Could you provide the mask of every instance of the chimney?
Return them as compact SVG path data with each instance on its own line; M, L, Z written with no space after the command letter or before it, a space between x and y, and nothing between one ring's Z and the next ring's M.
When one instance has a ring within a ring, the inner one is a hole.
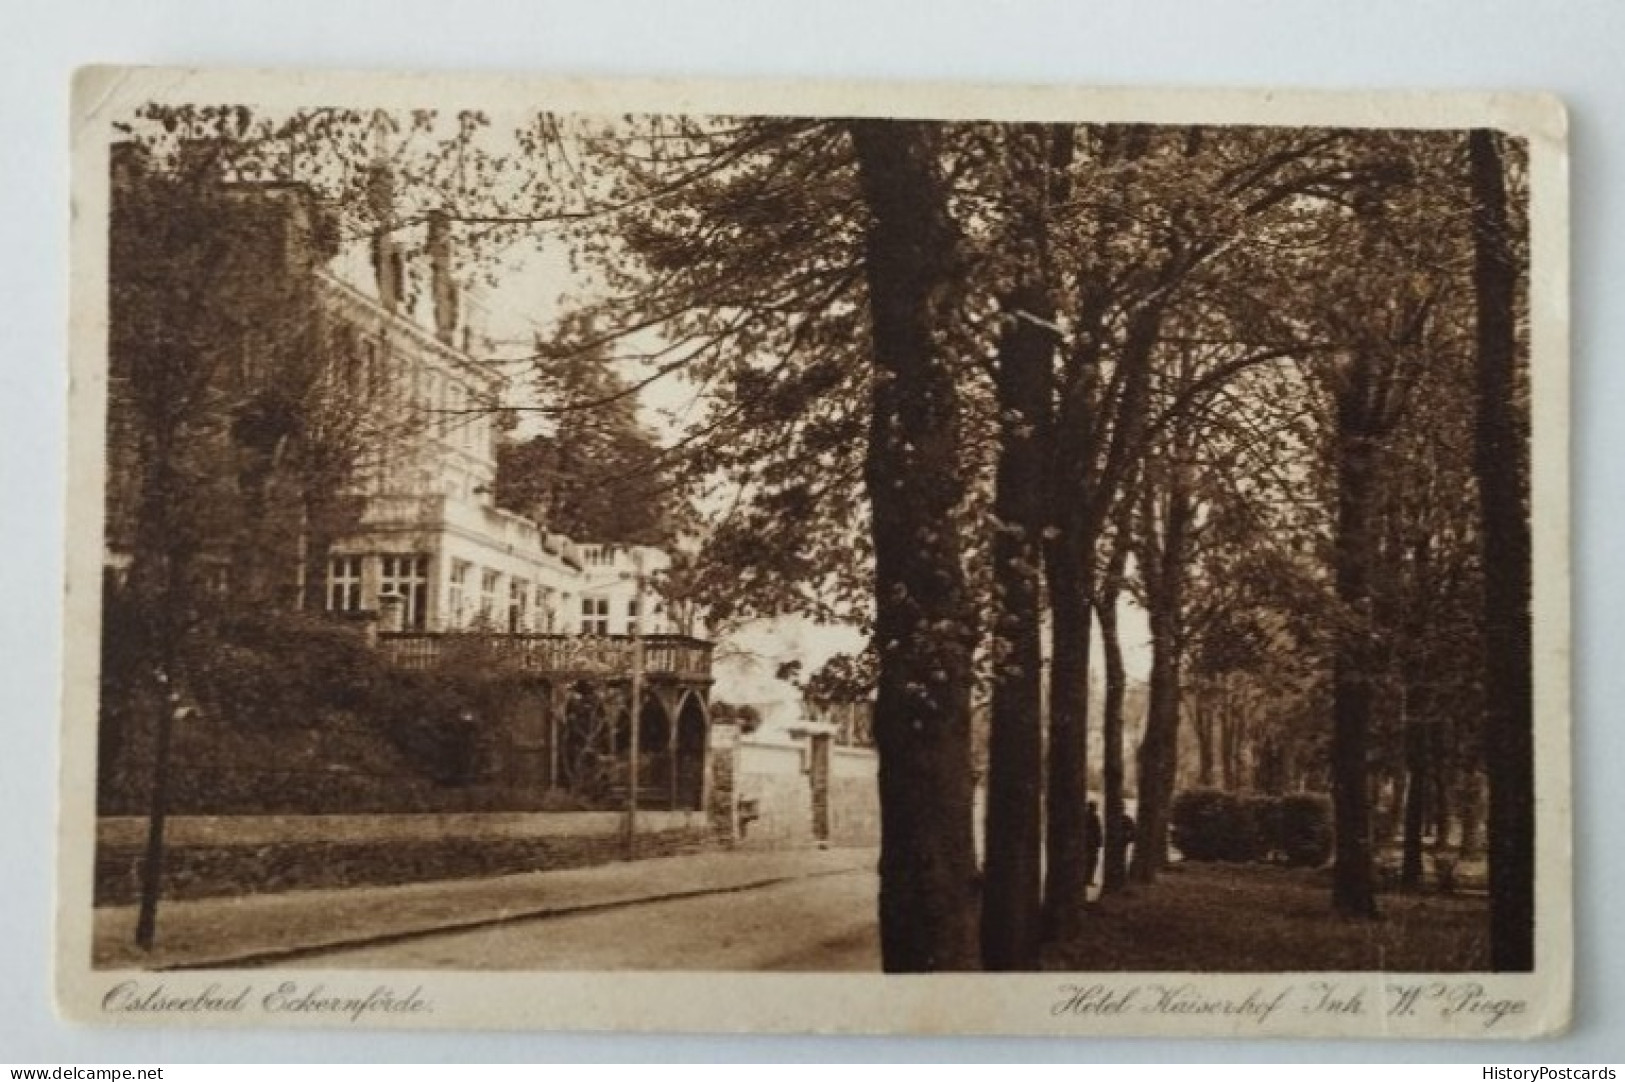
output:
M395 224L395 179L387 148L388 138L395 126L382 110L374 113L372 129L374 143L373 160L368 169L366 198L374 223L371 252L380 303L391 313L397 312L404 290L404 258L393 235Z
M394 313L398 308L403 290L404 266L401 253L393 235L393 178L387 165L373 165L368 186L368 203L374 219L371 253L379 301L387 311Z
M443 208L429 212L427 224L427 250L430 266L432 297L436 333L439 339L448 345L456 346L456 333L459 322L459 294L452 267L452 244L449 218Z

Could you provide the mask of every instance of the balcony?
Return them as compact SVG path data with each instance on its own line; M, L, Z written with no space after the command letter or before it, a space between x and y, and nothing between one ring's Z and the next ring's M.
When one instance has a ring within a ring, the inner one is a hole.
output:
M437 532L449 527L460 529L466 534L485 539L488 543L526 557L537 558L544 554L579 567L580 561L576 545L565 536L549 533L533 521L518 514L487 504L456 500L441 494L388 493L367 495L360 525L364 529L413 530Z
M511 634L396 632L379 634L379 647L392 663L409 670L428 670L440 664L495 664L542 676L580 679L631 676L636 640L629 636L584 636L549 634ZM711 681L712 643L681 635L650 635L642 638L645 677L700 682Z

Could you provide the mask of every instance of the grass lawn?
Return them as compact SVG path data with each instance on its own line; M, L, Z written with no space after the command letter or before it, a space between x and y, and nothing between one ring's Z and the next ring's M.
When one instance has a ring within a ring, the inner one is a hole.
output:
M1328 873L1266 866L1185 863L1164 872L1156 884L1109 897L1091 907L1081 939L1052 951L1046 968L1082 971L1282 972L1301 971L1471 972L1488 969L1488 901L1481 895L1385 893L1378 898L1382 916L1378 921L1347 921L1332 913Z

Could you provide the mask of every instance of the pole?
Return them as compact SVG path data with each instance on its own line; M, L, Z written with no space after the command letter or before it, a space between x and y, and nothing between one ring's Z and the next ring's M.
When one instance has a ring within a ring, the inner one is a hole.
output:
M632 658L630 724L625 843L625 860L636 859L636 827L639 786L640 731L644 670L642 626L643 616L643 571L641 551L634 549L634 596L632 608L631 636Z
M179 697L170 684L167 672L160 669L156 680L163 693L158 709L156 741L151 787L147 837L141 869L140 895L135 941L142 950L151 951L155 941L157 916L161 889L169 795L173 729L176 722L186 715L187 709L179 705Z

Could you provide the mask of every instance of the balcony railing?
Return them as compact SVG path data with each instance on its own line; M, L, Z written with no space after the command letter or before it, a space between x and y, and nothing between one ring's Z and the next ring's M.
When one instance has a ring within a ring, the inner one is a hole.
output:
M405 669L426 670L445 662L477 667L484 662L543 675L577 678L628 677L632 674L635 642L631 636L583 636L547 634L459 633L396 632L379 634L379 646L391 662ZM649 635L642 638L645 676L709 681L711 674L712 643L680 635Z
M416 494L396 492L366 495L361 525L365 528L412 529L437 532L447 526L460 527L478 536L509 546L513 550L532 556L542 552L580 567L581 559L577 545L566 536L547 532L535 522L516 513L486 504L454 500L440 493Z

